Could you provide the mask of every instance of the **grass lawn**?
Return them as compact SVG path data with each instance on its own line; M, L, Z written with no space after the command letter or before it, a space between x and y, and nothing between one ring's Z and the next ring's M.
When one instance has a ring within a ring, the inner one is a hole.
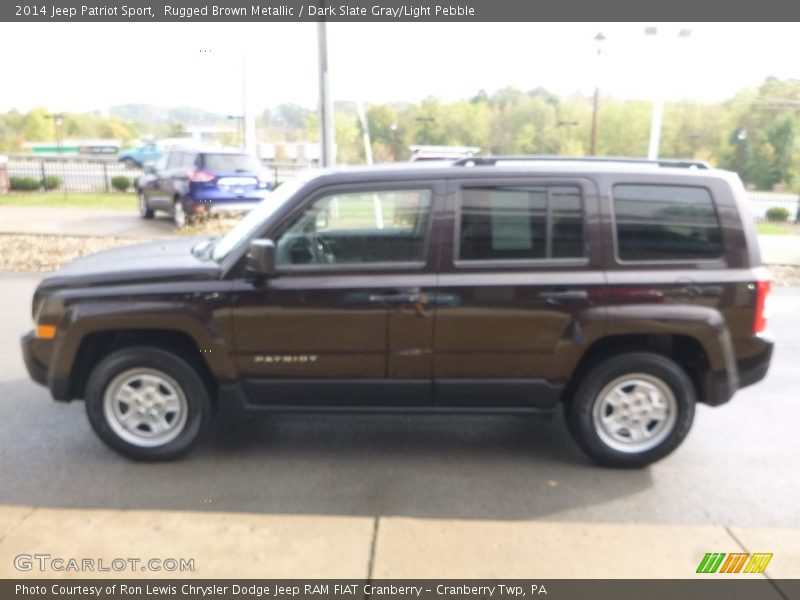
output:
M794 224L763 221L763 222L756 222L757 229L757 233L761 235L789 235L797 233L800 233L798 226Z
M136 195L132 193L70 193L65 196L65 192L47 192L12 193L7 195L0 195L0 206L18 206L87 209L133 211L139 210Z

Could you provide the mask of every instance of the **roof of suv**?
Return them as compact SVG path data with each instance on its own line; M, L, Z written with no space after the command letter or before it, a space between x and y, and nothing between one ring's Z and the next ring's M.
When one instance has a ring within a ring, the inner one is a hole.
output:
M665 160L649 161L644 159L595 157L584 158L558 157L472 157L458 160L448 164L419 162L403 163L392 163L375 166L355 166L315 169L309 175L318 175L329 181L345 183L353 180L372 181L384 179L396 179L399 174L408 179L440 178L444 179L456 177L481 178L521 177L527 174L536 175L568 174L573 176L599 174L669 175L690 178L704 178L713 177L725 179L736 177L735 173L710 167L707 163L688 160Z

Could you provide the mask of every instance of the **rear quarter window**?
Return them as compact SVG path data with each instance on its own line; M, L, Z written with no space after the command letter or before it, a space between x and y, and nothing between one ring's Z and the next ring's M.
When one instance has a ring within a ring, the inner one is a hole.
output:
M719 221L712 196L706 188L689 186L624 184L620 184L613 187L613 203L617 256L622 261L678 261L711 260L721 257L722 252L722 236Z

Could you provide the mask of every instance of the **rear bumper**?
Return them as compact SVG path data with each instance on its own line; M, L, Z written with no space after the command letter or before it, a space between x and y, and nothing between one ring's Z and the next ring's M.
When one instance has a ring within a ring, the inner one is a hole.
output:
M221 214L244 213L248 212L257 206L260 200L253 200L255 201L235 202L224 202L205 204L205 212L209 214Z
M760 352L737 361L739 376L739 389L756 383L765 377L768 371L772 356L774 347L774 342L772 337L767 333L763 333L757 335L757 343L760 349Z
M743 358L738 358L735 363L735 373L733 369L709 374L705 384L703 402L714 407L728 402L737 390L756 383L763 379L767 374L771 360L775 341L767 334L759 334L747 342L753 351Z

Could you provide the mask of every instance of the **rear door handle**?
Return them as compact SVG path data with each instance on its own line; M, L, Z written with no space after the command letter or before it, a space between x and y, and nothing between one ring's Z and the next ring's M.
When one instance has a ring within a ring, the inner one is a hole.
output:
M422 295L419 290L412 290L414 291L395 292L384 294L370 294L368 297L369 302L385 304L399 304L416 303L422 301Z
M548 301L582 300L586 300L588 297L588 292L585 290L561 290L559 291L543 292L539 294L539 297Z

